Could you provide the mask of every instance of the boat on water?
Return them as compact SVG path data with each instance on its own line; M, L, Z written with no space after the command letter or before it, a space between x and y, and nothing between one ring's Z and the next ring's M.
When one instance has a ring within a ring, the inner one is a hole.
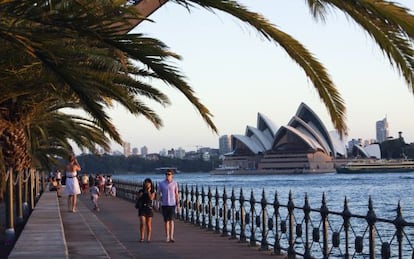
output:
M401 172L414 172L414 160L399 160L395 159L391 160L375 159L371 159L367 160L352 160L337 168L337 173L380 173Z

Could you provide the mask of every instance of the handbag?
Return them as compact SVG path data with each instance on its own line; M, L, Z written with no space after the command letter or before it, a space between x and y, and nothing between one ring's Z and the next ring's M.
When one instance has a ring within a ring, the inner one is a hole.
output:
M142 195L140 198L136 199L135 206L136 209L138 209L142 207L143 203Z

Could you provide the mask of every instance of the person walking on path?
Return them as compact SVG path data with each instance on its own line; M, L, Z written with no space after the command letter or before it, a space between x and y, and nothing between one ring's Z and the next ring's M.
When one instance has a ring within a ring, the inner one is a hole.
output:
M140 242L144 242L145 236L145 229L147 234L147 242L150 242L151 238L152 228L153 206L153 201L155 198L155 192L153 184L150 178L146 178L143 183L143 188L138 191L137 198L138 215L140 219L140 236L141 234Z
M61 197L61 193L62 183L61 184L62 178L62 174L60 170L58 168L55 173L55 175L57 183L57 195L59 199Z
M89 189L89 177L85 172L81 177L82 189L81 191L84 195Z
M175 242L174 237L174 222L175 212L178 208L179 204L178 183L173 180L173 174L174 174L173 170L167 170L166 175L166 179L160 183L158 189L158 193L161 198L161 207L162 213L164 220L165 226L166 242Z
M115 184L112 184L112 186L110 190L110 193L109 193L111 197L116 197L117 193Z
M91 198L93 205L93 210L98 211L99 213L100 209L98 203L99 195L100 197L100 192L98 187L98 183L94 183L96 184L90 189Z
M76 212L77 199L77 195L81 193L80 188L79 182L77 176L77 172L81 170L81 168L79 164L76 159L74 154L73 154L69 156L69 162L66 166L65 168L66 180L66 187L65 192L68 196L68 210L74 212Z

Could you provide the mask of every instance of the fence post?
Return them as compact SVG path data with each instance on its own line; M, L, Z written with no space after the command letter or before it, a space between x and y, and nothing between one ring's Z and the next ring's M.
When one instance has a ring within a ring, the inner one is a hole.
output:
M36 204L40 196L40 174L38 170L35 170L35 192Z
M30 169L30 177L29 194L29 201L30 211L33 211L35 204L35 199L34 194L35 190L34 186L35 184L34 173L34 169Z
M207 208L208 208L205 203L205 193L204 186L202 186L202 188L201 192L202 192L201 196L203 209L202 212L202 222L201 227L203 228L207 228L206 217L206 213L208 212Z
M347 259L350 257L349 248L350 244L349 243L349 235L350 219L352 215L349 209L347 199L345 196L344 205L344 209L342 213L344 222L345 241L345 251L344 258Z
M376 235L375 231L376 215L373 209L373 202L371 198L371 196L369 196L369 202L368 207L369 209L367 213L366 219L369 226L369 247L370 259L374 259L375 257L375 235Z
M186 195L185 192L184 186L181 186L181 198L179 204L180 202L181 211L181 215L178 215L178 216L183 222L185 219L185 217L184 212L186 211L185 196Z
M236 227L237 217L236 219L235 213L236 209L235 206L236 196L235 198L234 186L232 189L231 199L230 197L231 203L231 219L232 217L231 226L231 233L230 238L232 239L236 239L237 238Z
M278 195L277 190L275 193L273 205L274 209L275 225L275 236L274 249L273 253L276 255L280 255L282 254L281 249L279 231L278 232L279 224L279 212L280 204L278 200Z
M213 197L210 186L208 189L208 202L209 212L208 217L209 221L208 226L208 230L213 230L212 217L213 211L214 209L212 205L212 195Z
M326 201L325 192L323 192L322 201L322 205L320 209L321 218L322 222L323 234L323 254L324 258L329 258L329 254L328 237L328 218L329 210L327 206Z
M23 171L19 171L17 175L16 196L16 210L17 214L16 216L17 224L23 224L24 220L23 213L23 195L22 191L23 185L22 180L23 182L23 178L22 174L25 172Z
M196 187L195 195L196 195L195 199L196 213L196 224L199 226L201 222L200 221L200 217L201 207L199 199L200 192L199 194L198 184Z
M395 220L394 219L394 224L396 228L396 233L398 244L398 256L399 258L403 258L403 229L407 222L405 220L402 215L402 209L400 203L401 202L398 202L397 211L397 216Z
M226 189L224 186L223 191L223 221L222 236L226 236L228 235L227 224L228 220L227 204L227 196Z
M262 213L262 232L261 249L266 251L269 249L268 246L267 237L268 233L267 222L267 201L265 195L265 191L263 188L262 193L261 205Z
M240 235L240 242L246 242L247 238L245 231L246 231L245 211L244 205L245 199L243 194L243 190L244 189L240 188L240 195L239 199L240 203L240 215L241 227L240 225L241 230Z
M251 228L250 233L251 231L250 240L250 246L256 246L255 228L255 204L256 202L254 196L253 190L251 190L250 206L251 218Z
M218 187L216 187L215 194L215 216L216 220L215 227L215 233L220 233L219 214L218 216L219 212L219 196Z
M288 208L289 226L289 243L288 254L288 258L296 258L294 245L295 241L294 234L294 223L295 225L294 218L294 205L292 191L289 191L289 195L287 207Z
M189 192L188 190L188 186L186 183L185 188L185 197L184 201L185 213L185 222L189 222L189 203L188 196Z
M189 201L190 207L189 205L191 212L191 223L194 224L195 224L194 206L194 186L191 186L190 197L190 203Z
M310 249L309 232L309 228L310 214L311 208L309 202L308 195L309 194L305 193L305 202L303 207L305 224L305 250L304 257L305 259L309 259L312 258Z
M27 218L30 212L29 201L29 185L30 173L30 169L25 169L24 174L24 181L23 179L24 184L23 189L23 204L24 216Z
M6 245L12 245L15 240L14 216L14 204L13 199L14 195L13 180L13 175L14 173L12 169L9 169L7 173L6 180L6 206L7 204L6 211L6 224L5 237L5 241Z

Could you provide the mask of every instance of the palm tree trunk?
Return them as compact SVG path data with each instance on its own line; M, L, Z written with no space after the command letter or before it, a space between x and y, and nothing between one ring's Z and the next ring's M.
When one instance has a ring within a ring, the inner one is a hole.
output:
M5 189L5 170L11 169L19 174L26 168L30 168L31 160L28 151L26 134L23 126L18 124L14 127L10 127L3 130L0 136L0 143L2 143L2 152L4 164L4 170L0 170L0 202L3 198L3 196Z

